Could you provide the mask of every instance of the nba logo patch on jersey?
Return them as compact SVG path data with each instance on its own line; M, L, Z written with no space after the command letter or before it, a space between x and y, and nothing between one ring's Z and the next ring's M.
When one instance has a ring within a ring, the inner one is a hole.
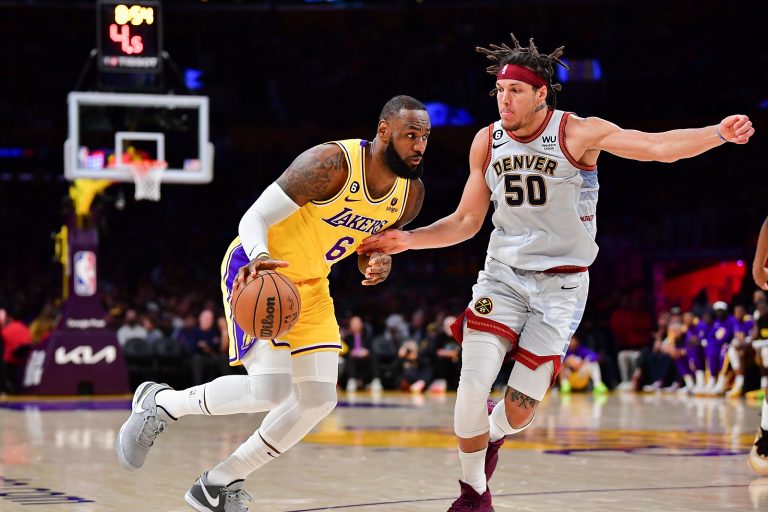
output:
M491 299L487 297L483 297L476 301L474 305L474 308L476 312L482 315L490 314L493 308L493 304Z
M80 251L75 253L74 262L74 291L77 296L93 296L96 292L97 287L96 268L96 256L94 252L90 251Z

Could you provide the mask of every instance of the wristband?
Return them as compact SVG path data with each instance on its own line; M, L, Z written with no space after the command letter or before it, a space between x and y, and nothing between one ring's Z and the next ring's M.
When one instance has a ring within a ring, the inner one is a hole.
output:
M725 142L730 142L722 136L719 131L719 126L716 126L716 133L721 140Z

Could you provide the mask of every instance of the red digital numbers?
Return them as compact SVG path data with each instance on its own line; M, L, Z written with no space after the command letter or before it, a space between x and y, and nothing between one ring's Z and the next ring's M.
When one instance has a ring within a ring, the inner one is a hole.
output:
M110 25L110 39L116 43L120 43L122 51L128 55L139 54L143 51L144 47L141 36L137 35L130 37L130 29L128 25L118 26L120 25L114 23Z

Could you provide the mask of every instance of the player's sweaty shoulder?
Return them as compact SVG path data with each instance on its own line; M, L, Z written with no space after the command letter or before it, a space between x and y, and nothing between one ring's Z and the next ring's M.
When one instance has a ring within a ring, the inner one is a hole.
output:
M277 181L278 184L289 197L300 206L312 201L329 199L339 192L345 183L347 176L347 163L343 152L338 145L329 143L316 146L304 152L295 159Z

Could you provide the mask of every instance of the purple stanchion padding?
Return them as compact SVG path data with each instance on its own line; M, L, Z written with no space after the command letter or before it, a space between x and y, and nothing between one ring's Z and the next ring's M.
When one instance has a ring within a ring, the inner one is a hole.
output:
M69 294L62 307L62 319L46 343L34 346L28 355L18 388L24 392L32 394L120 394L129 392L127 368L123 354L114 331L107 328L104 311L98 294L97 277L98 234L96 228L78 228L72 215L68 223L68 255L71 269L68 279Z
M28 355L19 389L25 393L42 395L97 394L123 394L129 391L127 370L123 354L114 332L106 329L81 330L79 331L63 329L54 332L46 343L36 346Z

